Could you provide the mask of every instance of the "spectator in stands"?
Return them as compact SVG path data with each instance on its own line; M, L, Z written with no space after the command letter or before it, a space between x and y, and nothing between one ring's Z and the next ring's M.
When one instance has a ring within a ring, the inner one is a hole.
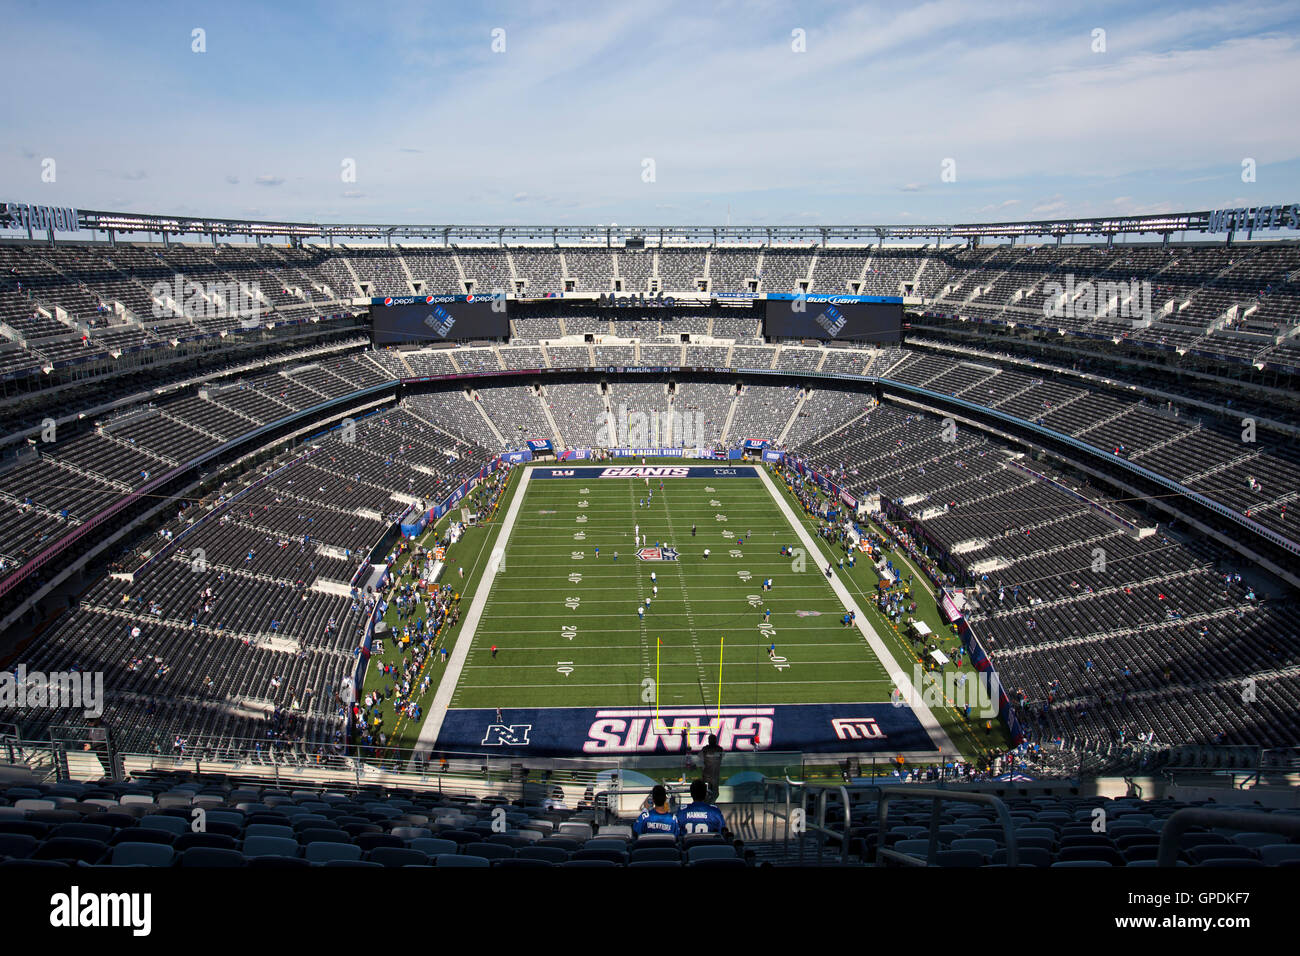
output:
M668 796L665 786L657 785L653 788L651 796L652 806L643 810L633 825L633 832L638 836L646 834L669 834L676 836L682 832L677 818L668 806Z
M708 801L708 786L701 778L691 782L690 791L692 802L678 810L676 814L681 833L685 834L702 833L721 834L725 828L726 822L721 810L714 804Z

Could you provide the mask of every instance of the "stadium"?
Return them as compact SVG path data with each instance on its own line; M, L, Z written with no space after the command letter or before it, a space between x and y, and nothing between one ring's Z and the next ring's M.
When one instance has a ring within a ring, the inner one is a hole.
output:
M0 867L33 869L390 867L743 869L777 867L1283 868L1300 865L1300 515L1300 285L1300 205L1277 192L1249 205L1128 214L855 225L648 225L375 223L88 209L68 186L55 204L24 187L0 211Z

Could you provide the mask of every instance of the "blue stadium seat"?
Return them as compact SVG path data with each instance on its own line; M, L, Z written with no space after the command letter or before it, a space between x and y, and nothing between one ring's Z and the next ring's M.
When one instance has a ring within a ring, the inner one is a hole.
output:
M937 851L934 866L948 868L959 867L970 868L983 866L989 858L975 849L950 849Z
M69 837L98 840L107 843L116 834L113 828L96 824L84 823L67 823L55 826L49 833L49 837Z
M250 858L263 856L294 857L299 856L300 846L296 840L283 837L254 835L245 837L242 846L242 851L245 856Z
M104 841L69 837L54 837L43 842L33 853L30 858L36 860L76 860L88 864L98 863L107 854L108 846Z
M397 867L411 865L429 865L429 856L417 850L401 847L393 847L383 846L371 850L364 856L368 860L377 862L386 867Z
M1052 861L1051 854L1047 848L1022 846L1017 843L1018 866L1048 867ZM1007 848L997 848L990 859L992 865L1006 865L1008 852Z
M629 863L652 861L670 862L680 865L681 859L681 852L674 847L643 847L632 849L629 856Z
M406 846L405 841L399 836L389 833L367 833L355 837L349 840L365 851L381 847L402 848Z
M40 843L35 837L24 834L10 834L0 833L0 857L25 858L30 857Z
M737 859L734 847L729 844L723 843L716 845L700 845L689 848L686 852L687 863L694 864L705 859Z
M1078 868L1101 867L1110 867L1114 864L1103 860L1089 859L1076 859L1072 860L1061 860L1051 864L1051 868Z
M725 858L710 858L706 857L695 862L688 864L693 868L703 868L707 869L714 868L721 869L726 868L741 869L748 868L745 861L737 857Z
M336 860L348 860L355 861L360 860L362 851L360 847L349 843L338 843L321 840L306 844L304 850L304 858L313 863L323 863Z
M148 866L167 867L173 864L176 852L170 847L162 844L140 843L122 843L113 847L110 859L113 866Z
M618 867L620 864L614 861L606 859L572 859L560 865L566 867L589 868L611 868Z
M141 818L138 824L138 829L152 829L170 833L175 836L191 831L190 824L185 820L178 817L156 813Z
M500 860L516 858L516 850L512 847L483 841L478 843L468 844L462 849L465 854L479 856L491 860Z
M559 864L569 860L570 852L562 848L553 846L534 845L516 850L516 858L541 860L553 864Z
M417 850L431 857L443 854L454 854L458 852L458 844L450 840L435 837L433 838L418 838L411 840L407 844L409 848Z
M1259 860L1259 855L1253 848L1234 844L1202 844L1185 850L1186 857L1195 865L1202 865L1208 860L1241 859L1255 861Z
M1258 848L1258 852L1261 859L1267 866L1279 866L1285 863L1300 861L1300 844L1287 844L1275 843L1269 845L1265 845ZM1279 838L1274 835L1275 840Z
M205 847L193 847L180 855L180 866L185 867L216 868L230 868L243 867L247 865L247 861L243 855L237 851Z
M522 858L511 858L492 861L493 867L521 868L547 868L552 867L556 864L543 860Z
M590 849L585 848L572 852L570 861L581 861L604 860L619 865L626 865L628 858L627 852L623 851L604 849Z

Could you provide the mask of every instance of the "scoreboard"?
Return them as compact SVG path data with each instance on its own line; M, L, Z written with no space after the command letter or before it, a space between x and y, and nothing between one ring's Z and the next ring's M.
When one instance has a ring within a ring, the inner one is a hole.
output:
M815 294L769 294L764 303L765 334L771 338L789 338L858 341L875 344L896 344L902 342L903 304L902 298Z
M436 295L376 298L371 300L370 313L374 345L390 345L432 341L460 341L480 339L504 339L509 335L508 302L504 296L491 294L479 296Z

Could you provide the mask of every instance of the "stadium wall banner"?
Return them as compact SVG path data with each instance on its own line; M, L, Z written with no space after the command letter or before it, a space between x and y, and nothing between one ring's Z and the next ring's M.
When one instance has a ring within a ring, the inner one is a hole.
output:
M553 449L552 441L541 439L528 439L527 444L534 455L544 453L551 453Z
M717 733L719 746L730 752L792 751L827 753L866 753L939 752L911 710L885 703L883 704L779 705L661 708L657 715L654 707L566 708L506 708L499 723L494 709L454 709L447 711L434 751L547 756L680 754L686 748L695 753L706 744L710 733Z
M431 509L426 509L418 512L418 515L413 523L402 523L400 527L402 536L406 538L422 533L428 524L431 516Z
M503 459L507 462L512 464L530 461L534 458L530 450L524 449L518 451L508 452L503 455Z
M591 449L567 449L557 455L560 461L583 460L592 460L593 454Z
M508 455L498 455L481 468L477 476L466 481L446 498L441 504L435 505L428 515L431 520L438 520L461 500L483 479L495 472L503 463L511 461Z
M744 448L738 448L736 449L731 449L727 451L727 460L743 460L745 452Z
M750 451L761 450L767 447L770 443L770 439L745 439L743 443L743 450Z
M683 478L703 478L712 479L757 477L757 470L752 466L727 467L679 465L616 465L618 466L595 467L591 466L567 468L536 467L530 476L534 479L578 479L587 480L609 478L619 479L632 478L660 479Z
M695 448L677 447L673 448L613 448L609 450L610 457L662 457L685 458L706 458L711 457L701 449Z
M1011 701L990 660L964 616L959 616L955 622L961 642L970 655L971 664L977 671L990 673L998 688L998 706L999 716L1004 722L1014 745L1018 746L1026 741L1027 737L1018 719Z
M897 304L903 304L904 300L899 296L859 296L843 294L789 293L768 293L763 296L767 301L804 301L809 303L824 304L886 303Z
M782 452L766 449L763 451L762 460L765 462L770 462L779 463L783 461L785 456Z

